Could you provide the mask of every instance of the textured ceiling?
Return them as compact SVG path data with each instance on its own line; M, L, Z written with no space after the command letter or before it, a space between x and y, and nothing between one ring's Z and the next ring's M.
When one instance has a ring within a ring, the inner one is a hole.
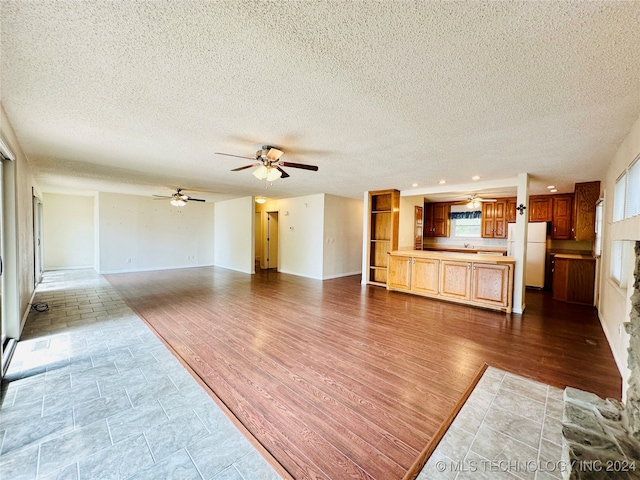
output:
M613 154L640 112L640 2L509 2L332 2L92 1L1 1L1 101L44 191L96 190L161 195L176 187L233 196L254 195L285 197L322 192L359 198L365 190L435 186L441 178L449 185L468 184L472 174L489 181L512 178L523 171L531 173L533 194L552 182L562 191L572 191L574 182L601 178ZM291 178L274 182L268 189L248 171L229 172L249 161L214 155L218 151L251 156L262 143L277 145L286 152L282 160L319 165L318 173L288 168Z

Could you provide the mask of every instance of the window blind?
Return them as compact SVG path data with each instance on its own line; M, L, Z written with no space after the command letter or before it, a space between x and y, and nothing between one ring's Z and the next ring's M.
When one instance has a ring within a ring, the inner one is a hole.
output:
M629 168L627 172L626 203L626 210L625 217L629 218L640 214L640 155Z
M625 201L626 191L626 171L618 179L615 184L614 196L613 215L613 221L619 221L624 219Z
M617 281L620 285L622 278L622 266L623 246L621 241L613 241L611 251L611 277Z

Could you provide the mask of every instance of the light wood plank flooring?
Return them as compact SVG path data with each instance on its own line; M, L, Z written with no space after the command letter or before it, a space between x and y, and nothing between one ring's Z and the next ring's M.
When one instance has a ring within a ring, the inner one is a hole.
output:
M569 385L609 397L620 398L621 380L594 308L558 303L542 292L527 292L527 311L522 315L509 315L393 292L377 287L361 287L359 275L322 282L266 270L250 276L216 267L106 276L130 306L169 344L295 479L401 479L445 419L483 363L560 388Z

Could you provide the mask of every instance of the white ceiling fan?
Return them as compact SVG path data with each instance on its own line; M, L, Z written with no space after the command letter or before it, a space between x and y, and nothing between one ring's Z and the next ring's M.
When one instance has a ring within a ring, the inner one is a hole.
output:
M285 152L273 146L267 145L263 145L261 149L257 151L255 158L219 152L216 152L217 155L222 155L250 159L256 162L248 165L233 169L231 171L239 171L254 167L258 167L252 174L259 179L266 179L267 182L272 182L280 178L287 178L291 176L280 167L289 167L314 171L318 171L318 167L314 165L288 162L279 159Z
M480 208L483 203L488 203L497 202L497 199L489 199L480 197L478 194L473 194L468 196L466 200L461 201L453 203L456 205L466 205L469 209L476 208Z
M176 188L176 192L169 196L163 195L153 195L155 200L159 200L170 199L170 203L175 206L184 206L188 201L205 202L204 199L195 198L185 194L181 188Z

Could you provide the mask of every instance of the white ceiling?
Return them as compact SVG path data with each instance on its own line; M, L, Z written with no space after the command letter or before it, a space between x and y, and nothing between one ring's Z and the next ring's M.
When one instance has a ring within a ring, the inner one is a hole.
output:
M249 195L283 197L325 193L359 198L365 190L427 188L446 178L447 185L468 184L472 175L482 175L482 181L500 181L529 171L533 193L541 193L550 182L562 191L572 191L574 182L601 179L612 156L640 112L640 1L615 2L445 2L209 1L121 2L19 1L1 0L1 101L44 192L106 191L143 194L167 194L174 186L193 190L210 199ZM251 162L213 154L219 152L251 156L260 144L274 144L286 152L282 160L319 165L318 173L289 168L290 178L274 182L268 189L248 171L229 171Z

